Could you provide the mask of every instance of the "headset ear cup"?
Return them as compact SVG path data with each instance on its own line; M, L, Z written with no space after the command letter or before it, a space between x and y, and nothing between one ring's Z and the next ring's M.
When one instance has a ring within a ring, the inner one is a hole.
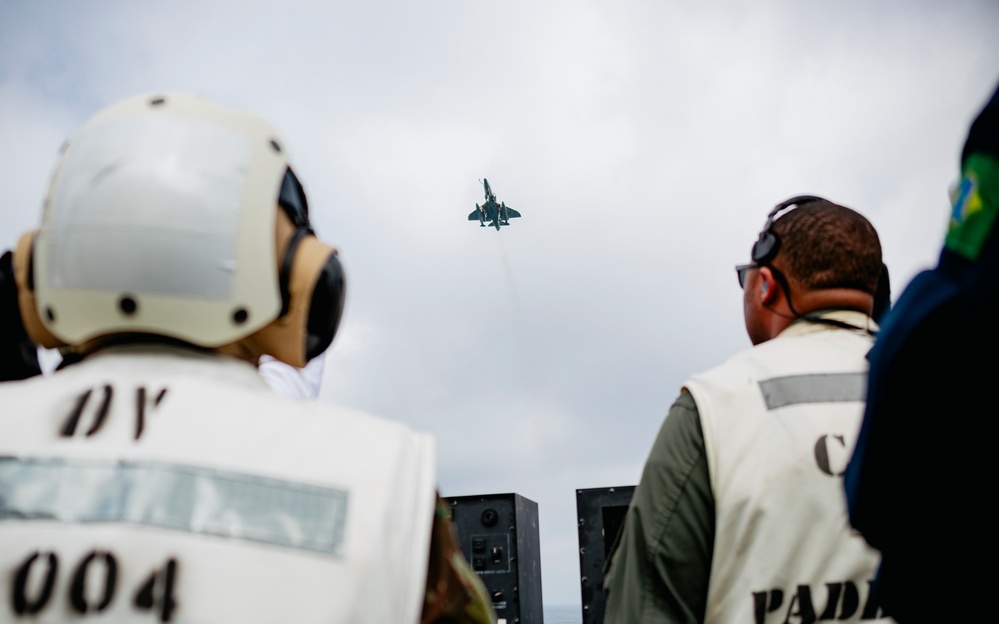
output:
M751 259L756 263L762 265L772 260L777 254L780 244L780 239L770 232L768 223L768 228L761 232L758 240L753 246L751 253Z
M31 340L42 347L53 349L67 346L65 342L55 336L44 323L39 313L34 287L34 243L38 231L30 231L21 236L15 249L13 260L14 274L18 291L18 304L24 329Z
M345 297L345 281L343 268L335 251L328 258L313 287L309 310L306 337L306 359L311 360L328 349L337 331L342 314Z
M874 301L872 317L876 322L880 323L885 314L890 310L891 304L891 297L890 278L887 266L883 262L874 297Z
M319 241L315 236L309 235L300 239L292 258L288 289L289 303L288 312L257 332L247 339L247 346L256 354L265 353L294 367L304 367L310 359L325 350L331 342L338 323L342 304L342 269L338 273L339 263L336 259L336 250ZM330 284L340 284L340 292L324 291Z

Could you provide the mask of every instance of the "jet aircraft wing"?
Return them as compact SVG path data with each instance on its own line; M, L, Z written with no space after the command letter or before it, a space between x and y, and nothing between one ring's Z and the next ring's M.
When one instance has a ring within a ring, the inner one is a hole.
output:
M479 221L481 226L485 226L487 223L492 226L498 231L501 226L509 225L509 218L513 218L522 217L519 212L508 207L502 202L498 202L489 185L487 180L484 179L479 181L483 184L486 200L482 205L476 204L476 210L472 212L468 215L468 220L473 221Z

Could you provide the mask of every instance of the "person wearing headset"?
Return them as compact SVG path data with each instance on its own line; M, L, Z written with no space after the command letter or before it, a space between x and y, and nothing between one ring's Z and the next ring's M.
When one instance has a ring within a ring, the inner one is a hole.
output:
M775 206L751 251L751 263L736 267L747 333L754 346L715 368L686 380L655 440L607 565L605 623L716 622L858 621L882 618L878 602L868 589L878 564L878 554L849 529L841 478L861 421L869 351L878 327L875 319L890 301L878 234L868 220L853 210L814 196L795 196Z
M39 229L22 236L12 257L19 312L28 336L39 345L80 359L54 374L0 384L0 620L74 621L97 615L114 621L415 623L435 621L485 623L494 619L487 592L462 557L435 488L435 440L404 425L324 402L292 400L269 389L256 366L264 355L300 370L326 350L336 334L344 301L344 274L336 249L318 240L312 228L305 193L289 164L286 146L274 128L260 117L184 93L135 96L100 111L64 146L49 184Z
M72 353L69 359L63 359L63 355L56 350L39 349L26 334L20 315L16 285L12 270L13 253L9 250L0 255L0 325L4 330L0 335L0 382L22 380L38 375L51 373L79 360ZM324 368L325 353L312 359L303 367L293 367L271 356L262 355L257 363L258 370L267 385L283 396L304 399L316 399L319 395Z

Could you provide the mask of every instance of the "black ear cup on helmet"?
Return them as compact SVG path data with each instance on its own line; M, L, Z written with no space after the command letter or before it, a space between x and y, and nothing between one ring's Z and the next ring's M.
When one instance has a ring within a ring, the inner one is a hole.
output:
M309 268L304 270L309 274L308 283L311 289L307 318L304 323L304 350L306 362L321 354L330 346L337 331L342 314L345 296L345 285L344 270L334 249L324 260L320 256L315 242L303 243L309 237L315 237L309 220L308 205L304 189L290 168L285 173L280 190L278 203L295 229L287 245L279 270L279 287L281 298L281 307L279 318L285 318L292 309L292 282L302 278L293 276L303 268L295 269L296 261L302 262L298 255L301 248L310 259L304 261ZM298 288L303 289L307 286L298 281Z
M325 351L330 345L337 331L342 314L345 297L345 281L343 268L335 252L329 256L316 281L309 307L305 350L307 359L311 360Z

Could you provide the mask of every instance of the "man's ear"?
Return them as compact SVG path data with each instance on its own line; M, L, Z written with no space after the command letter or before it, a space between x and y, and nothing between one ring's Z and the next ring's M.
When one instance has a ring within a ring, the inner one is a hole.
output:
M767 265L759 268L760 297L760 301L762 305L766 306L772 303L777 293L778 289L772 270Z

